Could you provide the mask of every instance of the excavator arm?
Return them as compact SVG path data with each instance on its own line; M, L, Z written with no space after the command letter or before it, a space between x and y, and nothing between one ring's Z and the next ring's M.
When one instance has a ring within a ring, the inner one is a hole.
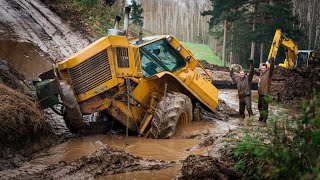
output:
M271 57L272 58L276 59L279 47L280 46L284 47L286 52L286 58L284 62L284 63L278 65L285 68L292 68L296 66L295 64L295 60L297 56L298 52L298 48L296 44L289 38L282 34L280 29L277 29L275 34L273 40L270 50L268 58L268 63Z

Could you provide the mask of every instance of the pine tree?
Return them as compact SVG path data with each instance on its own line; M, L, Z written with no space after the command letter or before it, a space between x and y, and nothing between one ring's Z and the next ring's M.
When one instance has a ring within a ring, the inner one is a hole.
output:
M138 28L142 28L143 24L143 9L141 4L137 4L136 1L132 0L131 11L131 19L133 23L134 24L138 26L140 27Z
M238 17L240 11L241 13L241 8L240 8L246 0L230 0L226 1L222 0L210 0L212 5L212 10L205 11L200 15L205 16L210 16L209 26L214 34L215 34L217 30L220 31L221 29L221 25L223 22L223 51L222 55L223 65L226 66L226 54L227 35L228 27L232 26L232 24Z

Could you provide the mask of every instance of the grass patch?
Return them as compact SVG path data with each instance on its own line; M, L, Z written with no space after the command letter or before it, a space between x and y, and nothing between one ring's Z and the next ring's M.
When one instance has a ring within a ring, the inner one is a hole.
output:
M193 43L187 42L181 42L183 46L184 46L191 51L194 55L196 59L201 60L205 60L211 64L222 65L222 62L220 58L213 53L213 52L208 45L202 44Z

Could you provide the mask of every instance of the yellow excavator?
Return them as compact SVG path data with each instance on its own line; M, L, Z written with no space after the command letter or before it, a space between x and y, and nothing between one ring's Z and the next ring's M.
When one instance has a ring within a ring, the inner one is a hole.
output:
M286 60L285 58L284 62L279 64L280 67L289 68L308 66L309 60L312 55L313 51L311 50L298 50L298 46L295 44L293 40L287 37L283 34L282 34L280 29L277 29L274 36L268 57L268 62L272 56L275 60L280 46L284 47L286 55Z
M170 35L162 35L142 38L136 41L129 42L126 35L128 24L130 8L126 7L124 30L117 30L120 18L116 18L114 28L109 30L109 35L100 39L66 59L54 65L55 81L40 82L37 89L40 102L44 107L52 107L56 104L58 97L54 97L55 92L48 92L49 87L56 86L63 105L62 112L65 122L70 131L76 133L85 128L84 115L95 114L93 122L99 119L112 119L121 123L129 129L136 132L142 136L154 138L170 138L175 134L176 126L192 121L195 104L199 103L208 110L214 111L218 104L218 89L212 85L212 77L193 56L176 38ZM206 79L196 68L198 65L211 79ZM56 100L46 101L51 98Z
M276 59L276 57L278 52L279 46L281 46L285 48L286 56L286 60L285 58L284 63L279 64L280 67L288 68L292 68L295 67L295 62L297 57L298 51L298 47L294 42L294 41L282 34L280 29L277 29L274 36L273 40L268 57L268 61L269 60L272 58Z

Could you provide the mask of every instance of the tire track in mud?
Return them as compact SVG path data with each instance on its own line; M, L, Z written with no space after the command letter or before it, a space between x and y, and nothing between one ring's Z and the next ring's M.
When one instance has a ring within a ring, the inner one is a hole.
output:
M80 32L75 32L70 29L69 25L64 23L61 19L38 0L13 0L9 1L5 0L0 0L0 23L10 27L8 31L12 30L15 32L9 32L0 39L15 39L19 41L27 41L36 45L53 60L60 60L67 57L83 48L89 44L92 38L86 37ZM0 31L6 32L7 27L0 27Z

